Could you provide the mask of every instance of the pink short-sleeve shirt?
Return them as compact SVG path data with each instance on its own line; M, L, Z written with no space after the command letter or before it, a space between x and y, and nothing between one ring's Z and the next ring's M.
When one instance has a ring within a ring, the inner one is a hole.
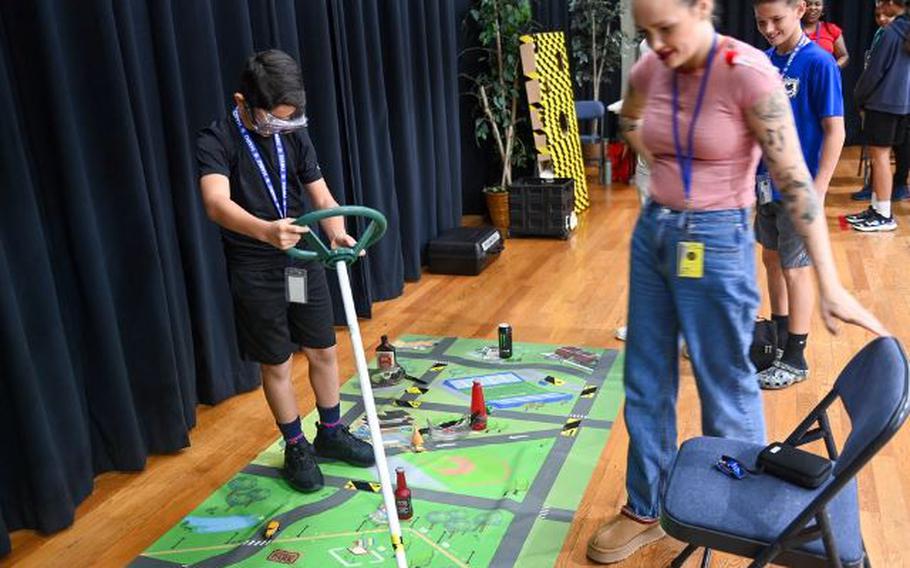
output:
M733 38L720 37L695 132L692 180L692 209L697 210L718 210L750 207L755 201L755 172L761 153L759 145L749 128L746 117L746 111L781 86L780 75L761 51ZM674 145L672 115L673 71L665 66L654 52L646 54L633 68L630 77L630 85L646 99L642 131L643 143L653 155L651 197L657 203L679 210L685 209L684 191ZM679 72L679 132L683 150L687 150L688 133L704 69L693 72Z

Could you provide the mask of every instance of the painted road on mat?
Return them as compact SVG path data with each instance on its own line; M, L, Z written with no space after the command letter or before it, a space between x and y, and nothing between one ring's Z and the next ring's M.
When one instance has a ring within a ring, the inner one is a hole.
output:
M494 417L519 422L524 421L556 425L560 427L536 431L468 438L436 443L429 439L424 442L428 450L444 451L538 440L554 440L521 502L505 497L495 499L411 486L413 499L458 507L488 511L504 510L513 515L489 566L515 566L536 521L541 519L571 524L574 514L572 510L545 506L545 501L550 494L582 428L607 431L612 429L613 421L587 418L618 354L614 351L603 351L595 367L589 370L553 363L511 361L507 363L479 360L448 354L447 350L456 343L456 338L442 338L429 350L421 351L399 348L399 357L403 360L414 359L433 360L475 369L509 370L513 372L530 371L551 371L584 379L586 388L594 388L593 396L579 396L569 414L557 415L509 410L496 410ZM215 547L220 553L194 564L201 567L228 566L254 556L271 542L290 542L298 539L281 538L282 531L299 520L341 507L357 494L357 490L342 489L317 502L300 506L275 516L281 527L271 541L250 539L240 543ZM351 423L364 412L361 398L356 394L341 393L342 400L353 405L344 413L344 422ZM464 406L421 400L420 410L464 414ZM281 478L280 469L254 463L241 470L244 474L272 478ZM181 565L148 556L139 556L130 566L144 568ZM421 375L424 388L447 388L436 381L445 373L431 369ZM421 395L383 396L376 394L376 405L392 404L397 400L415 400ZM326 486L341 488L348 486L350 478L325 475ZM568 419L577 420L575 431L569 436L564 431ZM409 453L407 449L393 447L386 450L388 456ZM446 551L439 551L459 565L465 565Z

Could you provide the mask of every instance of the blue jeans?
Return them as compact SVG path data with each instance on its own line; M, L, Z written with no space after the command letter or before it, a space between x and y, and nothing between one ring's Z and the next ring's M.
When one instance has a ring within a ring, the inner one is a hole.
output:
M659 499L668 469L677 450L676 408L679 380L679 333L687 343L701 404L702 434L765 443L765 429L761 394L748 353L759 299L755 272L754 235L750 225L751 210L743 209L681 213L650 202L643 208L632 238L627 346L624 365L625 399L624 417L630 438L627 467L627 513L642 519L656 519L659 515ZM704 276L698 279L677 277L678 242L693 241L704 243Z

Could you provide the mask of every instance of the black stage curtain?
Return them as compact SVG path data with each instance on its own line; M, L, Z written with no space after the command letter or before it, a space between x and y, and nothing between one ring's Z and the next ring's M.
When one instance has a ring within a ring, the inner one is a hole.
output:
M856 83L863 70L864 56L870 46L877 27L874 20L874 0L861 0L859 1L830 1L825 3L827 12L825 19L834 23L842 28L850 57L849 65L842 72L845 104L845 119L847 134L847 144L860 144L861 124L859 114L853 100L853 91ZM731 35L762 49L766 49L768 45L757 29L751 2L744 2L740 0L727 0L721 4L719 32Z
M250 52L277 46L301 60L308 91L311 131L327 180L339 202L372 206L388 216L390 231L353 273L358 312L367 316L371 302L400 295L405 280L419 278L422 248L429 238L461 221L457 48L458 20L452 3L397 0L200 0L196 1L18 0L0 3L0 101L6 117L0 123L0 354L0 556L10 548L7 532L28 527L51 533L72 524L75 507L91 492L93 475L108 470L141 470L149 453L173 452L187 446L197 403L213 404L259 385L256 367L239 361L218 230L204 215L194 177L194 139L197 130L226 113L242 62Z

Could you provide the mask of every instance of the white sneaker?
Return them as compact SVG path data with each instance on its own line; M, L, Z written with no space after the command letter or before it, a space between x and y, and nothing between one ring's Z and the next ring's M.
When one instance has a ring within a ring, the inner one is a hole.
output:
M887 232L897 230L897 223L894 217L885 217L875 211L867 218L852 225L853 229L862 232Z
M615 338L621 341L626 341L627 335L627 326L622 326L617 328L615 334Z

